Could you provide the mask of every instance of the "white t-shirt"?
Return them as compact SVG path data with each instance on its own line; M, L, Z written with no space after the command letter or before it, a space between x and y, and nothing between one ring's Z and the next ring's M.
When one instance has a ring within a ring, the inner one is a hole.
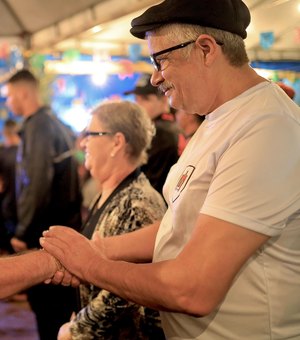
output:
M155 247L154 262L175 258L188 241L200 212L270 236L270 240L249 259L236 278L220 307L211 315L201 318L197 318L177 313L161 313L164 330L168 339L243 340L255 340L300 339L300 108L286 96L277 85L267 82L263 82L223 105L208 115L190 142L176 165L171 169L164 188L164 194L169 206L158 233Z

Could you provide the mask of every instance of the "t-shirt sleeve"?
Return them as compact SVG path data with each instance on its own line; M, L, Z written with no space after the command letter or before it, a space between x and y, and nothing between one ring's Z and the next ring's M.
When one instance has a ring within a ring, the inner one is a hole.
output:
M300 199L300 159L299 128L291 118L279 116L274 119L270 116L258 122L247 130L243 135L235 140L220 157L205 201L200 212L270 236L279 235L286 224L287 219L299 209Z

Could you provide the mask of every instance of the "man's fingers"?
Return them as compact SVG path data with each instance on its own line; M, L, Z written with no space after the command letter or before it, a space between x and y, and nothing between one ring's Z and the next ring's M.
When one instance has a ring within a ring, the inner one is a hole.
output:
M52 278L51 281L52 284L57 285L62 284L64 278L65 272L61 271L57 271Z
M47 238L48 237L64 239L69 237L75 234L79 234L75 230L69 227L61 226L51 226L49 229L43 232L43 236Z
M99 251L98 247L84 236L76 231L68 227L54 226L44 233L42 238L40 239L40 243L43 248L52 255L68 270L78 278L85 280L85 273L89 267L89 263L92 261L92 257ZM64 284L78 286L79 282L74 279L73 282L70 278L65 278Z
M81 282L76 276L72 276L71 282L71 286L74 288L76 288L80 286Z
M64 286L72 286L73 288L77 288L81 283L79 279L66 270L62 271L57 271L52 278L48 279L44 281L45 284L49 284L51 283L55 285L59 285L60 284Z
M63 279L61 283L64 286L71 286L72 279L72 275L67 271L66 272L65 270Z
M63 257L65 249L67 249L66 243L59 239L57 239L41 237L40 240L40 245L48 252L56 258L61 262L60 259Z

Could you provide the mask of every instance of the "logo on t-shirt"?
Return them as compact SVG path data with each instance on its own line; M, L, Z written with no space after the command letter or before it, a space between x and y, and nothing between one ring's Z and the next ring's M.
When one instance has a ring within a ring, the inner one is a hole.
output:
M177 200L181 193L185 188L193 173L195 169L195 167L190 165L188 166L187 166L181 175L178 181L173 194L173 200L172 198L173 203L176 199Z

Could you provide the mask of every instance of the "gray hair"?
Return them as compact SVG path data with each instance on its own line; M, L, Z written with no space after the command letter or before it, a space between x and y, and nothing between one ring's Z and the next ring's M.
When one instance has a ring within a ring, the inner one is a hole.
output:
M130 160L141 165L147 162L147 151L151 144L152 139L155 133L155 128L146 112L137 104L127 101L105 101L93 110L91 114L95 115L108 131L115 133L119 132L124 135L126 142L126 152Z
M244 41L241 37L236 34L221 30L213 28L207 27L203 27L198 25L184 24L171 24L163 26L149 34L156 33L160 34L162 33L167 34L168 38L174 43L179 43L191 40L195 40L202 34L206 34L212 36L215 40L224 43L221 47L224 54L227 59L231 65L237 67L242 66L247 63L249 63L249 58L248 58L245 46ZM185 56L188 57L191 50L193 46L188 46L184 50Z

